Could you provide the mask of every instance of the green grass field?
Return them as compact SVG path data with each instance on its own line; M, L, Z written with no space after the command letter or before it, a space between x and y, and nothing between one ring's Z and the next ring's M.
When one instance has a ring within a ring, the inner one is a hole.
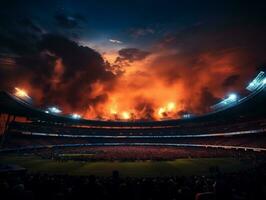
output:
M189 159L179 159L172 161L149 161L127 162L115 161L117 162L103 161L91 162L71 161L57 162L59 161L48 160L42 159L36 156L28 156L16 155L12 154L10 155L0 156L0 164L16 164L26 168L31 172L39 172L55 174L84 175L88 175L93 174L99 176L110 176L113 170L118 170L122 176L164 176L183 175L187 176L192 175L198 175L209 174L209 168L215 166L219 166L220 170L224 172L231 172L247 168L248 166L240 161L230 158L211 158Z

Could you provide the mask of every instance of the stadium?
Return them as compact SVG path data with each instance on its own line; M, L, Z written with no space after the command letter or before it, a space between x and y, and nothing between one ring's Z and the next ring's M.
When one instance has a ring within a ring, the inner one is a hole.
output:
M231 94L226 98L212 107L212 112L199 116L186 115L183 119L155 121L111 121L87 120L75 115L65 116L57 112L55 108L49 111L34 108L24 95L16 95L1 91L0 100L2 132L1 137L1 163L11 163L26 167L31 171L51 174L92 175L107 176L117 169L124 176L140 177L144 176L195 175L209 174L208 169L217 173L220 169L230 173L243 170L250 170L259 169L264 161L266 153L266 115L264 105L266 98L265 73L261 71L257 76L247 87L248 94L243 98L238 98L236 94ZM90 163L82 170L76 170L81 162ZM173 168L164 167L165 162L171 162L177 166ZM185 193L187 199L193 199L196 194L192 193L192 197ZM157 168L155 162L161 162L161 168ZM213 193L207 193L208 198L213 199ZM190 161L190 163L182 166L182 162ZM92 163L96 163L97 167L91 168ZM149 172L144 167L150 167ZM160 178L156 181L165 181ZM38 165L48 166L42 168Z
M216 1L204 2L196 0L187 1L167 0L93 0L87 1L65 0L26 0L2 0L0 10L0 193L2 199L35 200L82 200L86 199L109 200L266 200L266 56L266 2L242 1Z

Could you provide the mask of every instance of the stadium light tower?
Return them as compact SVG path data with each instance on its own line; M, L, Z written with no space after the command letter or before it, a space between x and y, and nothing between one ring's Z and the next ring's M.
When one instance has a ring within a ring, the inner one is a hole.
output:
M266 82L266 76L265 72L261 71L249 84L246 89L252 92L257 90L265 86Z

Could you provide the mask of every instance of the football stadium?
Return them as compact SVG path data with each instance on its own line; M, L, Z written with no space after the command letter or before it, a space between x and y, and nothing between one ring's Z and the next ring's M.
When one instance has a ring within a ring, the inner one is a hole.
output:
M47 181L48 185L53 178L58 181L67 179L78 181L74 176L89 176L89 184L96 184L95 179L91 180L92 176L107 177L114 173L113 178L118 179L118 172L123 177L136 177L126 184L136 184L136 180L141 181L141 187L155 187L148 184L155 181L158 187L161 183L171 186L171 181L162 177L174 176L211 175L228 172L233 177L246 170L250 173L255 173L251 170L262 168L265 159L266 151L266 112L264 105L266 98L266 75L262 70L247 87L248 95L240 99L236 94L230 94L220 102L212 106L212 112L199 116L188 115L180 119L153 121L112 121L88 120L76 115L63 115L54 107L49 110L43 110L33 107L29 100L29 96L23 93L13 94L6 92L1 92L0 98L1 118L1 164L10 164L4 170L22 173L27 169L32 173L41 173L48 174L47 177L38 174L39 181ZM179 195L189 195L185 198L193 198L197 193L182 191ZM201 177L197 177L199 182L212 180ZM140 177L161 177L157 178L140 179ZM207 193L208 198L214 198L212 193ZM132 189L136 186L128 186L123 189ZM209 182L202 185L211 187ZM79 178L84 182L87 178ZM121 190L116 194L121 196ZM104 179L103 187L107 184ZM246 178L241 176L237 178Z
M214 1L206 2L195 0L186 1L168 0L92 0L88 1L66 0L1 0L0 13L0 196L5 200L82 200L86 199L105 200L266 200L266 194L266 28L266 3L253 1Z

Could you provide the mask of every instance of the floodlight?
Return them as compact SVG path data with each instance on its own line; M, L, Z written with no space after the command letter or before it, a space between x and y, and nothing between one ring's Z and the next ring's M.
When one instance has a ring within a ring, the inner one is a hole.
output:
M76 119L80 119L82 117L78 114L74 113L72 115L71 113L71 118Z
M55 113L57 114L62 112L59 108L55 107L49 107L48 110L48 112Z

